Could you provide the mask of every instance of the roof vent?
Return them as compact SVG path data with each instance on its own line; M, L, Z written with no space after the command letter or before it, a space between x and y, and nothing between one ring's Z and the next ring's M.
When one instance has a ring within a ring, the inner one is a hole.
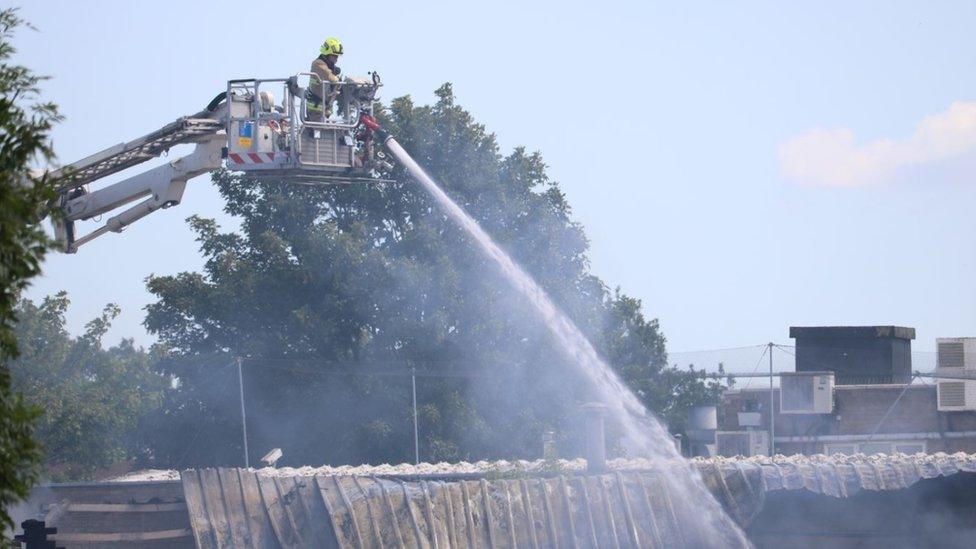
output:
M966 409L967 403L965 385L966 381L942 381L937 383L938 391L938 396L939 410L949 410Z

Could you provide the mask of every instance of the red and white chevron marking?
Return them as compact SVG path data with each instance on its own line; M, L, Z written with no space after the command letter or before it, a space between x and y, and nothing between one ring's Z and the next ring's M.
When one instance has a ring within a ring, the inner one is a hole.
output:
M236 164L259 164L270 163L275 160L275 153L245 153L241 154L235 153L228 153L228 159L229 163Z

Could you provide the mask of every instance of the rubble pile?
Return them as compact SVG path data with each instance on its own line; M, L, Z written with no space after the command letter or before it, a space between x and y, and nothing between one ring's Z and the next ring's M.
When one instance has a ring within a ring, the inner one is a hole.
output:
M814 471L832 470L844 465L854 471L865 469L874 470L883 467L898 471L915 470L917 476L925 478L961 471L976 471L976 454L954 453L927 454L823 455L770 456L694 458L687 462L699 469L761 469L767 477L770 471L798 471L804 468ZM506 460L448 463L440 463L321 466L286 467L274 468L267 467L255 470L260 474L268 476L314 476L323 475L354 476L397 476L508 475L512 476L554 473L576 473L586 470L586 462L583 458L550 460ZM180 472L175 470L144 470L105 480L108 482L140 482L180 480ZM614 471L634 471L658 469L664 465L658 460L617 458L607 461L608 469Z

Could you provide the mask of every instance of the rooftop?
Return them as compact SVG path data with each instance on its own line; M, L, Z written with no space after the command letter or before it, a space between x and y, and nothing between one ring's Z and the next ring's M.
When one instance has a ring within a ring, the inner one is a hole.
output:
M889 339L887 338L910 340L915 339L915 329L910 327L892 326L819 326L817 327L790 327L789 334L791 338L809 338L813 339L828 338L874 339Z

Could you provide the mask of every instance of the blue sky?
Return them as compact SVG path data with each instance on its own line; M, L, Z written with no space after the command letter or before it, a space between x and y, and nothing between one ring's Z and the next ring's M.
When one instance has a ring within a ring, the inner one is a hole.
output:
M39 29L18 35L19 61L52 78L44 89L67 117L52 135L61 161L70 162L199 110L232 78L283 76L306 69L325 36L340 36L347 52L340 64L349 75L376 69L384 76L384 99L409 94L426 103L440 83L452 81L459 101L496 134L505 152L518 145L541 151L592 240L592 269L609 283L643 300L646 314L660 319L672 351L734 347L772 341L788 343L788 325L899 324L917 328L916 350L932 350L935 337L976 335L976 109L975 4L966 2L682 2L506 2L472 3L374 2L365 7L318 2L78 2L49 0L24 4L21 13ZM109 337L153 341L142 328L145 276L197 269L203 264L184 219L194 213L235 223L222 213L222 201L205 176L191 181L181 206L152 215L121 234L105 235L72 256L53 255L28 295L34 298L66 288L74 303L68 320L75 331L111 300L124 309Z

